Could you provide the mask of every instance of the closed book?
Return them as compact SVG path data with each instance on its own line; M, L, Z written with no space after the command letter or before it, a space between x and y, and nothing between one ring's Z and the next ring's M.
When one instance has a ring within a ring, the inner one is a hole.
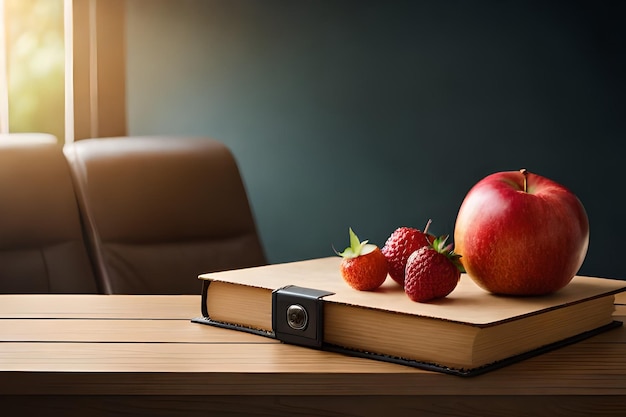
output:
M446 297L425 303L412 302L400 286L389 278L376 291L358 291L349 287L340 276L340 257L323 258L205 274L198 276L203 282L201 315L192 321L258 334L301 345L386 361L463 376L476 375L591 336L622 324L613 320L614 294L626 290L626 282L612 279L577 276L563 289L547 296L513 297L490 294L476 285L467 275L463 274L456 289Z

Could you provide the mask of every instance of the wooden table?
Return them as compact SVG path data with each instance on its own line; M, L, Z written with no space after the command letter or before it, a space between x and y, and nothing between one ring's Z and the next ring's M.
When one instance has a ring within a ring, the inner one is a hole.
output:
M477 377L467 378L428 372L402 366L282 344L271 339L189 322L200 313L200 296L50 295L0 295L0 407L3 415L50 415L79 416L122 415L316 416L417 415L468 415L491 416L626 415L626 327L615 329L579 343ZM616 320L626 320L626 295L620 294L616 300Z

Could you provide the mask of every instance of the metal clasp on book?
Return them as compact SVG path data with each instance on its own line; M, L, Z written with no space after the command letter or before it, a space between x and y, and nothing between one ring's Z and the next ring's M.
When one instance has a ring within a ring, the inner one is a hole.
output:
M323 297L334 294L331 292L289 285L273 291L272 296L272 327L276 338L284 342L318 348L322 346L323 340Z

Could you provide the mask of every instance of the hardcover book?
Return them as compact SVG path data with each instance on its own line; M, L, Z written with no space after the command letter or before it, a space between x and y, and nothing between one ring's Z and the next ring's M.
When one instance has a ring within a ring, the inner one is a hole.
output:
M401 287L389 278L377 291L358 291L349 287L341 277L339 267L341 260L338 256L206 274L199 277L203 281L202 317L194 318L194 322L235 329L306 346L397 363L462 376L476 375L591 336L622 324L613 320L614 295L626 289L626 282L612 279L577 276L564 288L552 295L535 297L515 297L492 295L479 287L464 273L456 289L447 297L426 303L417 303L410 300Z

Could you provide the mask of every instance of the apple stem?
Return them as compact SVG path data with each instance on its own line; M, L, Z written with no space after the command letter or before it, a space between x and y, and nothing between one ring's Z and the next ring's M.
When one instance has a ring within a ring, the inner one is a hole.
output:
M523 191L526 192L527 192L527 175L528 173L526 169L524 168L520 170L523 176Z

